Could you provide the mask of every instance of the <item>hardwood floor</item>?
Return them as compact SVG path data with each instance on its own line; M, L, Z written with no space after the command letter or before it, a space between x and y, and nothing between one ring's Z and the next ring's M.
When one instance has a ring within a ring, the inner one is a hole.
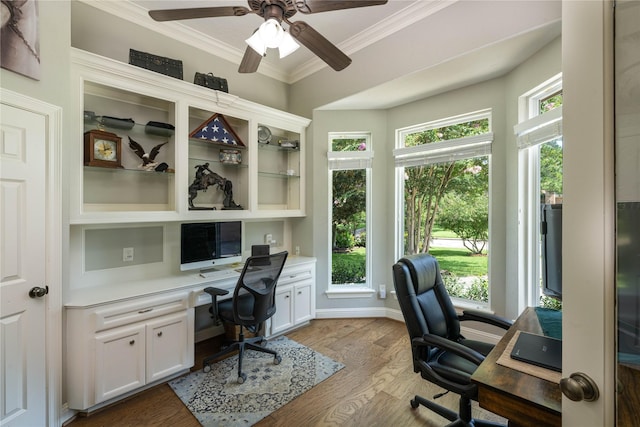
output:
M344 364L345 368L256 424L257 427L280 426L442 426L449 422L423 407L412 411L409 401L416 394L429 398L443 390L429 383L413 372L408 335L404 323L384 318L367 318L363 319L325 319L312 321L310 325L287 334L288 337ZM139 394L129 399L86 417L79 417L66 425L70 427L101 426L162 426L195 427L200 425L167 384L163 384ZM196 345L196 369L200 369L203 357L216 351L220 344L216 339ZM457 411L458 396L450 393L437 400L442 404ZM501 422L506 420L481 410L474 402L474 416Z

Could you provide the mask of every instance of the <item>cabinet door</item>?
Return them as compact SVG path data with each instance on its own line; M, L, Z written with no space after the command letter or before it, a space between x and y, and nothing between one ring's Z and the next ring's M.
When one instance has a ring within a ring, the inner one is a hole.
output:
M137 388L145 384L145 327L142 323L114 329L95 335L95 403L101 402Z
M294 324L298 324L311 319L311 282L303 282L295 285L294 292L295 292L294 305Z
M147 325L147 333L146 342L147 354L146 377L147 383L149 383L193 366L193 353L189 351L189 346L193 347L193 343L189 338L188 317L186 311L152 320Z
M275 297L276 303L276 312L272 318L271 323L271 333L275 334L285 330L293 326L293 287L287 287L278 290Z

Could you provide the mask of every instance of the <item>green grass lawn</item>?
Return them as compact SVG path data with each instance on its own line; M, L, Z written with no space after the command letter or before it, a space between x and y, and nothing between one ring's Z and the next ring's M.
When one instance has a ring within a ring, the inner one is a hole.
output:
M432 238L458 238L458 237L453 231L444 229L441 228L436 225L434 225L432 232Z
M466 249L450 248L432 248L430 250L430 254L438 260L441 270L447 270L455 274L459 277L476 276L483 276L487 275L488 269L488 256L472 256L470 251Z
M446 248L431 248L430 252L438 261L442 270L447 270L454 273L459 277L476 276L483 276L487 275L488 269L488 256L472 256L470 252L466 249ZM333 259L335 260L342 257L347 258L352 262L365 262L365 249L359 247L348 253L333 253Z

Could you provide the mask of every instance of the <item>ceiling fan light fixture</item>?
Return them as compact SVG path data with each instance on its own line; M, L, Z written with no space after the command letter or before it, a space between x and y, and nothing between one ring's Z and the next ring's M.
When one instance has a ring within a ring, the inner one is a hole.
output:
M281 59L287 56L297 50L300 46L289 33L285 31L281 42L279 48L279 54Z
M264 43L267 48L278 48L284 36L284 30L278 21L274 18L270 18L265 21L259 28L257 32L260 36Z
M266 53L267 46L266 45L260 36L257 30L250 38L244 41L255 51L263 57Z

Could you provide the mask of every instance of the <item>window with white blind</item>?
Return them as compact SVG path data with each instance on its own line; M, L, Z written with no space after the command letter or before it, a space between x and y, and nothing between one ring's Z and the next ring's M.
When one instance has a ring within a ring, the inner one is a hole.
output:
M489 269L490 240L489 223L489 185L491 149L493 138L491 130L491 110L475 112L396 130L396 147L393 153L396 172L396 258L417 253L429 253L439 260L446 288L459 305L468 305L479 308L488 307L490 292Z
M331 255L330 275L331 279L326 296L333 298L359 296L366 294L373 295L371 280L371 258L368 250L375 235L371 227L371 176L373 156L370 133L365 132L329 133L329 150L327 154L328 160L330 184L329 216L331 229L329 233Z
M521 96L519 112L521 120L514 128L519 154L520 187L519 210L522 215L519 225L519 245L521 277L525 281L519 285L526 295L526 304L530 306L540 305L558 309L561 304L543 293L543 275L548 280L555 280L549 276L552 272L545 272L542 255L542 234L546 228L542 226L543 212L560 209L563 201L563 183L562 179L563 159L562 130L562 77L558 75Z

